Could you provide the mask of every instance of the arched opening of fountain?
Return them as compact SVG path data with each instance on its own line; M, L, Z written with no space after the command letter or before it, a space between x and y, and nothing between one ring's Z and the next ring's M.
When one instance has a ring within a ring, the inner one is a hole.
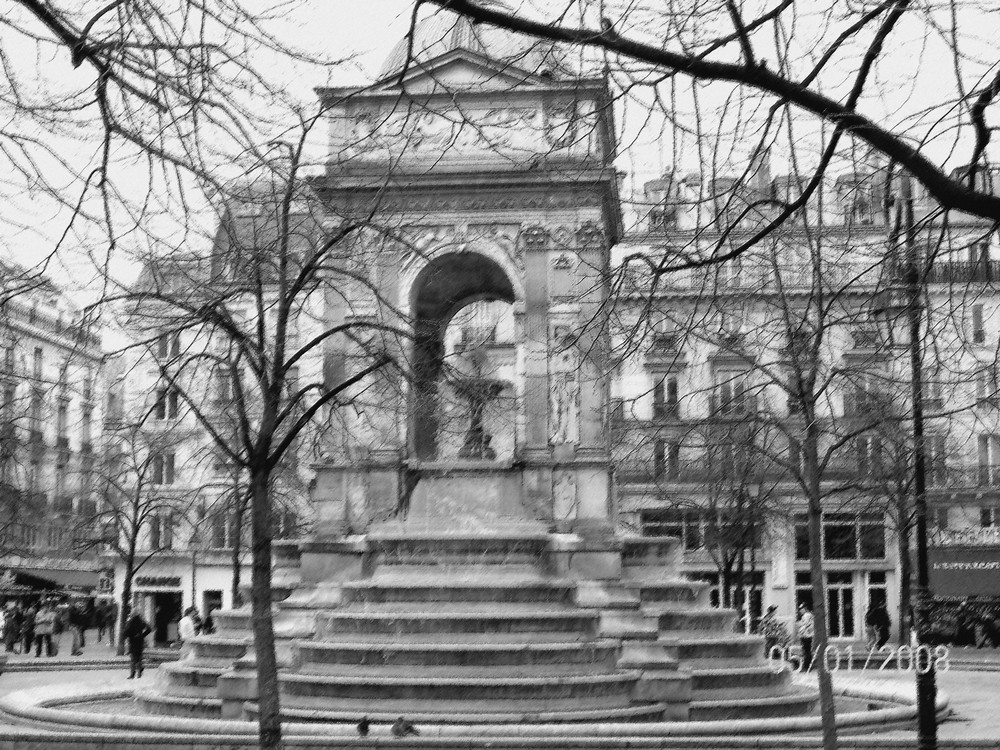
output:
M486 423L507 383L497 372L501 364L496 355L505 343L503 334L510 330L515 292L512 282L498 263L480 253L463 251L439 254L421 270L413 284L411 295L415 337L413 353L414 379L410 395L410 455L420 461L453 460L494 460L498 452ZM511 415L511 437L513 433L513 419Z

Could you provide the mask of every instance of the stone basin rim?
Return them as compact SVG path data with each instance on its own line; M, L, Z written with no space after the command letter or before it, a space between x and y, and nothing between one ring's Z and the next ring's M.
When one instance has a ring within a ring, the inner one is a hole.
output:
M97 713L75 710L69 707L132 698L141 686L61 685L61 694L52 696L52 686L12 692L0 699L0 714L42 725L50 731L97 730L111 730L179 735L201 735L243 737L257 736L257 724L250 721ZM481 739L484 746L493 738L564 738L665 737L720 737L744 734L793 734L816 731L820 728L820 716L761 719L718 720L678 722L603 722L572 724L492 725L426 724L421 727L425 737ZM916 718L916 707L913 697L898 685L878 684L869 679L835 686L836 694L845 697L893 704L889 708L837 714L837 726L843 728L891 726ZM350 724L285 722L286 737L356 736L356 729ZM938 714L948 712L948 695L938 692ZM808 686L813 681L806 678L795 683Z

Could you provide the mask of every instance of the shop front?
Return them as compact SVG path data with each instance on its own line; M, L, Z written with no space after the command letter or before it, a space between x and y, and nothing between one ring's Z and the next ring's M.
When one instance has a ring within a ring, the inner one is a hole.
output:
M935 598L945 600L974 599L1000 601L1000 545L982 545L948 544L929 547L930 577L931 590Z

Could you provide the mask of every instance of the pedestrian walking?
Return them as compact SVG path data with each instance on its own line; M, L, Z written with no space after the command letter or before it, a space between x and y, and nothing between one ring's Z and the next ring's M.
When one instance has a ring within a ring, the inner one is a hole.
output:
M127 644L130 660L130 673L128 679L138 678L142 677L144 667L143 660L145 640L151 630L150 626L138 612L133 612L126 625L123 634Z
M778 607L775 605L770 605L760 623L760 631L765 640L765 655L770 659L772 649L776 647L787 647L789 640L788 632L785 627L777 618L777 611Z
M202 624L201 634L206 635L214 634L215 630L214 619L212 613L214 610L209 608Z
M891 627L891 620L888 612L883 604L876 604L871 607L866 615L865 622L872 630L872 647L876 650L880 649L889 639Z
M15 652L15 647L20 644L23 615L19 601L9 604L6 614L6 624L3 639L5 650L8 652Z
M815 630L814 617L809 608L804 604L800 604L798 610L798 619L796 623L797 633L802 650L802 659L803 671L810 671L813 661L813 640Z
M368 717L364 716L360 720L357 725L357 729L359 736L364 737L368 736L370 727L370 723Z
M34 635L35 621L37 614L37 609L33 603L26 610L22 619L21 631L22 653L26 655L30 653L34 642Z
M56 652L53 646L53 636L56 635L55 631L58 618L56 611L50 602L45 602L34 619L35 658L41 657L44 644L46 657L52 657Z
M195 608L189 607L185 612L178 624L178 637L182 644L193 638L197 633L197 626L194 618Z
M75 656L83 654L82 648L85 644L84 635L84 614L82 608L77 604L73 604L70 608L67 616L72 638L71 655Z

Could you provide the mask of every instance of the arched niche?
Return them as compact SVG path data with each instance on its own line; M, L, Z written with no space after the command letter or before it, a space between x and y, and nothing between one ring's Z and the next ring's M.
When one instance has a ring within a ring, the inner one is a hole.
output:
M410 454L418 460L433 460L438 457L438 394L445 354L444 337L449 322L458 311L476 301L501 301L513 304L516 299L514 285L501 266L495 261L477 252L462 251L439 253L418 273L411 288L411 309L413 314L414 336L413 362L414 380L410 393Z

